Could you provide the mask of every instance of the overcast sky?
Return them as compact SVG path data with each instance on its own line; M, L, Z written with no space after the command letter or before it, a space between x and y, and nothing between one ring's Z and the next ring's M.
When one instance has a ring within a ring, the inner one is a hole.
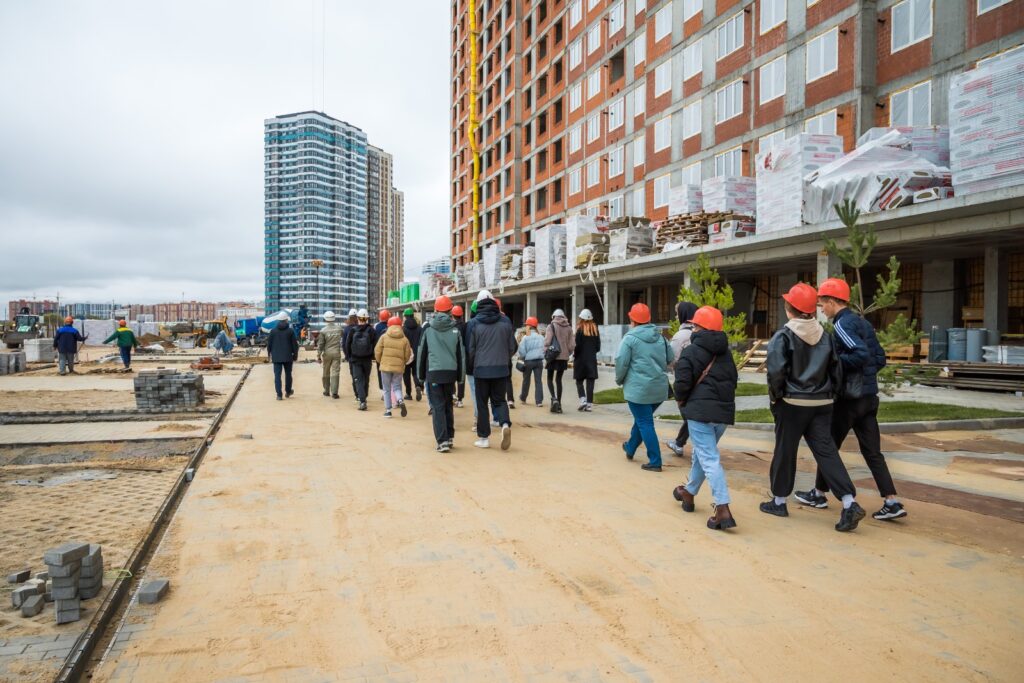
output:
M400 0L386 3L355 0L175 0L168 2L83 0L2 0L0 10L0 301L24 297L51 298L59 292L62 301L160 302L180 300L263 299L263 119L315 107L365 130L371 142L395 155L395 187L405 192L406 277L417 277L422 262L448 254L448 193L449 3L438 0ZM321 52L321 12L326 15L325 49Z

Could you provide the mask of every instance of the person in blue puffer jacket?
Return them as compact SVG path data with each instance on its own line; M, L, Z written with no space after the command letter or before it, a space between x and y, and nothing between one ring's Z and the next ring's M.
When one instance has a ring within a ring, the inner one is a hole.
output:
M544 335L539 334L538 330L539 320L532 316L525 320L526 331L519 343L518 354L524 365L522 386L519 398L520 402L525 404L529 395L532 377L535 387L535 402L538 407L543 406L543 388L542 377L544 362Z

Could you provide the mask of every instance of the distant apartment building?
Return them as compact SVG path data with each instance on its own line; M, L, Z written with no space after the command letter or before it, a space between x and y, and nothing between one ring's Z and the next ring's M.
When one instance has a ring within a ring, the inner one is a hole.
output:
M367 135L358 128L320 112L306 111L265 119L265 297L268 310L293 308L305 303L312 315L318 316L328 309L339 310L364 307L368 302L367 163Z
M93 303L84 302L61 305L63 315L69 315L77 319L112 319L114 316L114 311L122 308L122 305L113 302L99 303Z
M235 302L225 302L218 305L216 318L226 318L229 324L233 325L237 320L242 319L264 316L266 312L264 302L245 302L237 301Z
M385 307L388 291L398 291L401 282L404 250L404 234L403 209L401 205L401 193L395 190L393 183L393 156L383 150L370 145L368 149L368 189L367 198L368 220L368 293L369 309Z
M57 301L47 300L35 300L31 301L22 299L9 301L7 312L7 320L13 320L15 316L22 313L23 309L28 309L28 314L38 315L42 315L59 311Z
M860 134L875 126L948 124L948 92L951 78L985 57L1020 46L1024 39L1024 0L524 0L481 0L476 3L477 105L480 191L479 243L529 243L532 230L577 213L666 218L671 188L717 176L753 175L757 153L798 132L838 134L849 151ZM451 6L451 256L456 264L472 260L473 152L470 143L470 20L466 0L455 0Z
M439 273L446 274L451 273L451 263L449 258L446 257L430 261L423 264L422 271L424 275Z
M128 311L127 315L131 319L137 319L141 315L152 316L152 320L157 322L202 321L216 319L220 305L216 303L192 301L152 304L134 304L127 306Z
M386 243L384 265L384 279L386 291L398 291L404 278L404 228L405 222L404 195L402 191L392 188L391 196L392 212Z

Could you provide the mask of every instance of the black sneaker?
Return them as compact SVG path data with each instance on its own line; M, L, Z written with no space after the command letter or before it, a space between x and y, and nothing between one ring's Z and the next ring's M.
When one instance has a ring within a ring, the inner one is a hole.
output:
M759 508L762 512L776 516L783 517L789 517L787 503L777 504L774 500L770 500L761 503Z
M835 526L836 531L847 532L856 529L860 521L866 516L866 512L858 503L854 502L849 508L844 508L839 521Z
M404 401L403 401L399 403L399 405L400 413L403 418L407 416L408 412L407 407Z
M628 460L633 460L635 453L632 453L629 451L627 442L622 442L622 448Z
M361 401L359 404L358 410L362 411L366 411L367 409L367 404L365 401Z
M902 504L898 502L892 503L885 503L881 509L872 515L873 519L884 521L893 520L904 517L908 514Z
M813 488L811 491L795 491L794 496L797 501L806 506L818 509L826 509L829 505L826 497L818 494Z
M659 472L663 471L661 465L654 465L650 463L646 463L641 465L641 469L646 471Z
M324 390L326 391L323 392L323 396L328 397L330 395L329 391Z
M450 451L450 447L448 442L442 442L438 443L435 450L441 453L446 453Z
M422 392L421 388L417 386L416 389L416 401L419 402L422 400Z

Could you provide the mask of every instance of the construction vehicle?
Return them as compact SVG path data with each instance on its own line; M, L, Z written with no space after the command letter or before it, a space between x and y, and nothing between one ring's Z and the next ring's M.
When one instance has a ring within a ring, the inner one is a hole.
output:
M241 347L263 346L266 344L267 332L263 330L262 326L264 319L263 317L240 319L236 321L234 332L237 343Z
M230 335L234 332L228 324L226 316L219 319L204 321L201 329L196 330L197 336L196 346L200 348L205 348L212 345L218 334L223 331Z
M43 336L43 320L41 316L31 314L26 306L15 318L3 331L3 343L10 349L22 348L26 339L36 339Z

